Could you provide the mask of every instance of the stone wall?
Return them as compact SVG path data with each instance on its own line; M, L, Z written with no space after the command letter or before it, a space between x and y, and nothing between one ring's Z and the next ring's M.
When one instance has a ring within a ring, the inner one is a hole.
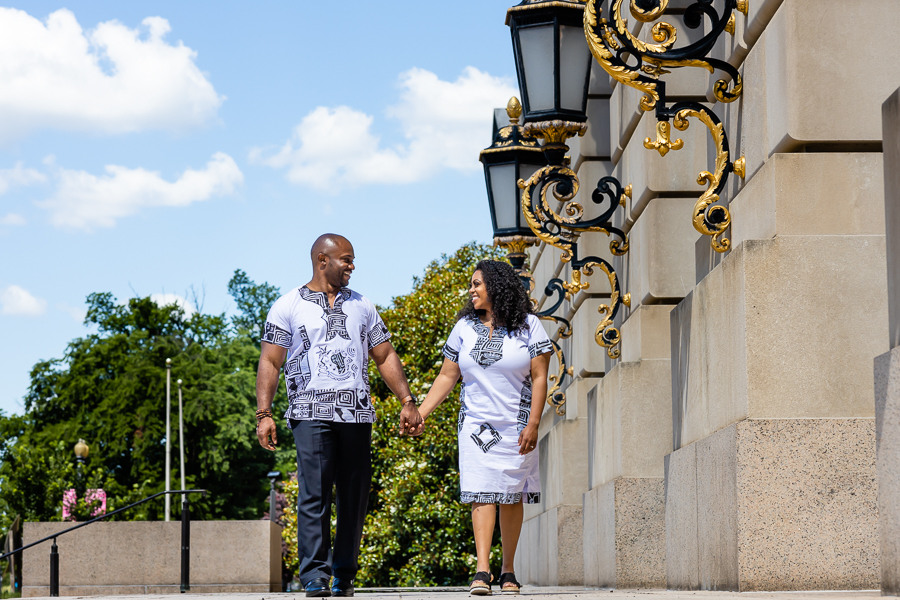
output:
M181 521L166 522L99 522L58 537L60 596L72 596L159 594L177 594L180 587ZM192 592L211 593L277 592L281 590L281 528L271 521L191 521L190 583ZM49 597L50 541L23 552L23 597ZM23 545L72 527L72 523L48 522L29 522L24 524Z
M900 343L900 236L886 242L884 213L900 229L900 95L885 107L885 156L889 158L888 131L896 133L895 166L889 169L882 156L881 104L900 83L900 62L883 60L900 22L900 4L893 0L750 0L748 16L737 13L734 36L724 35L711 53L742 71L744 93L734 104L708 104L724 122L734 157L746 156L746 179L732 176L722 197L732 211L731 251L719 255L691 225L691 209L702 190L696 175L711 168L715 156L707 129L695 120L683 133L684 147L663 157L642 145L645 137L655 138L655 116L637 108L641 93L612 81L594 64L586 137L572 139L570 157L581 184L577 199L591 215L589 197L600 177L612 174L633 191L612 223L628 234L631 248L624 257L611 257L604 234L582 234L579 255L596 254L612 262L632 303L615 318L622 335L620 359L612 360L593 341L597 305L607 297L605 277L592 277L592 287L560 310L577 325L566 350L576 373L566 417L542 420L541 458L548 491L562 484L541 507L528 509L517 569L521 580L543 584L567 584L580 573L586 586L736 590L863 589L900 583L900 492L900 470L900 401L891 405L891 390L900 389L900 359L882 358L873 383L871 360ZM710 101L713 78L703 69L680 69L666 76L668 100ZM553 277L569 277L570 268L555 248L543 245L530 251L538 291ZM703 33L685 28L679 14L687 3L673 0L665 20L678 27L679 46ZM580 514L581 571L575 566L571 523ZM649 39L651 24L628 23L641 39ZM850 64L880 64L878 77ZM885 276L885 257L896 279ZM880 480L876 485L876 439Z

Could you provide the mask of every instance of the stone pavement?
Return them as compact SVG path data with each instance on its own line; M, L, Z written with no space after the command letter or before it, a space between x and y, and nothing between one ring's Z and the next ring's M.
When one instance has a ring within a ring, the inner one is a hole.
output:
M524 586L520 595L524 597L538 597L542 600L572 600L576 598L586 600L619 600L625 598L639 598L643 600L873 600L881 597L880 590L858 591L772 592L720 592L698 591L636 590L587 589L582 587L546 587ZM449 600L453 598L470 598L465 588L392 588L358 589L356 596L369 600L420 599L427 600ZM192 594L190 596L212 600L298 600L306 596L301 593L228 593L222 594ZM186 596L181 594L160 595L105 596L103 600L185 600Z

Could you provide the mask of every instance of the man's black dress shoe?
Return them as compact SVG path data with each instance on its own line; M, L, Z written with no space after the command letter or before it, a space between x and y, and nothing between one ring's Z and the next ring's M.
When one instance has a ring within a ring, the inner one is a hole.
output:
M306 597L332 597L332 592L329 586L329 578L323 577L319 577L308 582L305 587Z
M345 580L335 577L332 584L331 589L333 596L338 597L354 597L354 588L352 580Z

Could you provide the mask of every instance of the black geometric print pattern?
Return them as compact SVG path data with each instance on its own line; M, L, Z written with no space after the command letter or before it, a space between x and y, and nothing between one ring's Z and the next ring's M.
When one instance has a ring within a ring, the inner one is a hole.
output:
M367 328L365 324L360 325L360 337L361 345L364 349L367 345ZM368 361L363 361L367 363L362 367L362 376L367 390L370 386L370 384L368 369Z
M342 310L342 303L351 297L351 290L343 287L335 300L333 308L329 306L326 294L322 292L312 291L307 286L302 286L299 291L302 299L318 304L323 311L322 319L326 321L327 328L326 333L326 341L330 341L337 336L347 340L351 340L346 328L347 315Z
M551 341L548 339L529 345L528 349L530 356L532 359L542 354L554 351L553 350L553 346Z
M467 408L465 402L465 386L463 386L460 391L460 407L458 417L458 433L461 433L463 426L466 414Z
M367 391L363 390L317 390L313 391L302 391L295 393L289 392L290 406L284 416L289 419L302 420L322 420L352 423L374 423L375 413Z
M371 349L387 341L391 338L391 334L385 324L379 321L372 330L369 331L369 344L368 348Z
M462 491L460 497L461 503L471 503L475 502L489 504L516 504L521 501L526 504L536 504L540 503L541 492L522 492L510 493L488 492L472 492Z
M472 319L472 325L478 336L475 345L469 354L482 368L486 368L492 365L501 359L503 355L503 340L506 334L505 328L496 328L492 337L489 328L476 319Z
M289 349L291 347L292 337L290 332L279 327L267 321L264 328L264 332L262 336L261 341L267 342L273 344Z
M519 408L517 418L517 431L521 433L528 423L530 416L532 397L532 380L531 375L528 375L523 383L520 399Z
M306 330L304 326L300 326L297 333L301 341L300 345L290 357L284 367L284 374L289 396L292 392L296 394L305 390L311 379L311 374L308 363L308 353L311 346Z
M502 438L497 430L489 423L483 423L478 431L471 434L471 437L476 444L484 453L488 452L502 440ZM486 442L481 438L481 434L487 430L490 430L490 439Z
M459 360L459 351L452 349L449 345L445 344L442 349L442 352L445 357L453 362L458 364Z

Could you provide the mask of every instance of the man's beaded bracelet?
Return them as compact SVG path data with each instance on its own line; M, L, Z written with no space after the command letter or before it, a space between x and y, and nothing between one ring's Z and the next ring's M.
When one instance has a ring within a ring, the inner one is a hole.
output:
M273 418L273 415L271 409L258 409L256 412L256 418L258 422L264 418Z

